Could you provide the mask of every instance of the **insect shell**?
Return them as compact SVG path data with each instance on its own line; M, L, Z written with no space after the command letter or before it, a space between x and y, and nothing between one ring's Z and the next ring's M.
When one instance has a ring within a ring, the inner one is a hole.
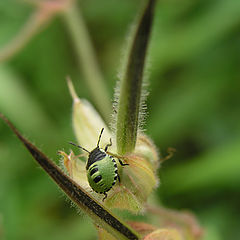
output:
M114 157L106 153L108 149L112 144L111 139L109 144L107 144L104 150L99 147L100 140L104 129L103 127L100 133L97 145L95 149L94 149L90 152L84 148L80 146L73 143L69 143L76 146L87 152L89 154L86 166L88 182L92 189L96 192L104 195L103 202L107 197L107 193L115 184L117 180L120 182L120 177L118 171L118 167L116 161ZM124 164L119 158L118 160L121 166L124 166L129 164Z

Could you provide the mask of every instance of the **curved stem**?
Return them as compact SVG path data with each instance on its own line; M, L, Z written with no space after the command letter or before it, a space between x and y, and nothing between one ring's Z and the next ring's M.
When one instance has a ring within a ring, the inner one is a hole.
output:
M81 14L80 10L73 2L69 7L64 13L64 17L68 30L73 42L78 60L79 65L82 70L84 75L84 79L88 87L93 98L94 102L98 109L101 113L105 120L109 120L111 112L111 107L109 94L108 92L99 68L89 34L83 18Z
M140 239L140 236L125 223L108 210L100 203L96 200L87 192L76 183L68 176L53 162L46 156L35 146L21 135L19 131L15 127L4 115L0 113L0 118L4 120L5 122L25 146L32 156L61 189L66 193L68 197L80 207L97 225L103 228L111 234L118 239L123 240L131 239L136 240Z

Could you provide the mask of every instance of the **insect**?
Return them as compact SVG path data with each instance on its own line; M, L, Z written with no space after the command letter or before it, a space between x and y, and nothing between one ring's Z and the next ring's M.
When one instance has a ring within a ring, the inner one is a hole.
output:
M117 180L120 182L120 178L116 161L114 157L107 153L108 147L112 146L112 142L110 138L110 142L106 145L105 149L100 148L99 145L102 134L104 130L104 128L102 128L99 136L96 148L95 148L91 151L89 151L81 146L75 144L71 142L69 143L71 144L78 147L83 150L89 154L86 166L88 182L92 189L96 192L104 195L103 202L107 197L107 193L115 184ZM125 164L120 160L122 159L117 158L121 166L124 166L129 164Z

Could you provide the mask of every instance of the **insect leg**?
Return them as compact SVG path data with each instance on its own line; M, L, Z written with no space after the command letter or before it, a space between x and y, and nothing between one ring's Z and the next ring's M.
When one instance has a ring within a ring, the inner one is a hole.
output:
M121 166L125 166L130 164L126 164L121 161L122 160L118 158L118 160Z
M107 193L105 191L104 193L104 197L102 201L104 202L104 201L107 197Z
M117 176L120 184L120 182L121 182L119 174Z
M112 141L110 137L110 143L106 145L105 149L105 153L108 149L108 147L112 146Z

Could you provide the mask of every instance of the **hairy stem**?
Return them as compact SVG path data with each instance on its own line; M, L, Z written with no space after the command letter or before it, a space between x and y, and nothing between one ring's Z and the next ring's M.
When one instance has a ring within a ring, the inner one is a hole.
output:
M142 87L144 68L146 56L146 53L149 41L151 30L153 17L153 13L155 4L155 0L149 0L145 9L140 19L134 36L129 55L127 60L126 69L122 79L121 78L120 94L117 117L117 130L116 134L117 142L117 149L119 154L124 154L128 152L132 152L134 150L136 142L138 128L139 114L141 106Z
M94 199L83 189L76 183L71 179L55 164L37 148L33 144L23 137L20 133L15 127L4 115L0 113L0 118L4 120L5 122L11 129L24 145L34 158L47 173L67 195L73 201L87 214L88 214L97 225L102 227L118 239L122 240L131 239L140 239L137 233L129 227L126 223L119 219L102 205Z

